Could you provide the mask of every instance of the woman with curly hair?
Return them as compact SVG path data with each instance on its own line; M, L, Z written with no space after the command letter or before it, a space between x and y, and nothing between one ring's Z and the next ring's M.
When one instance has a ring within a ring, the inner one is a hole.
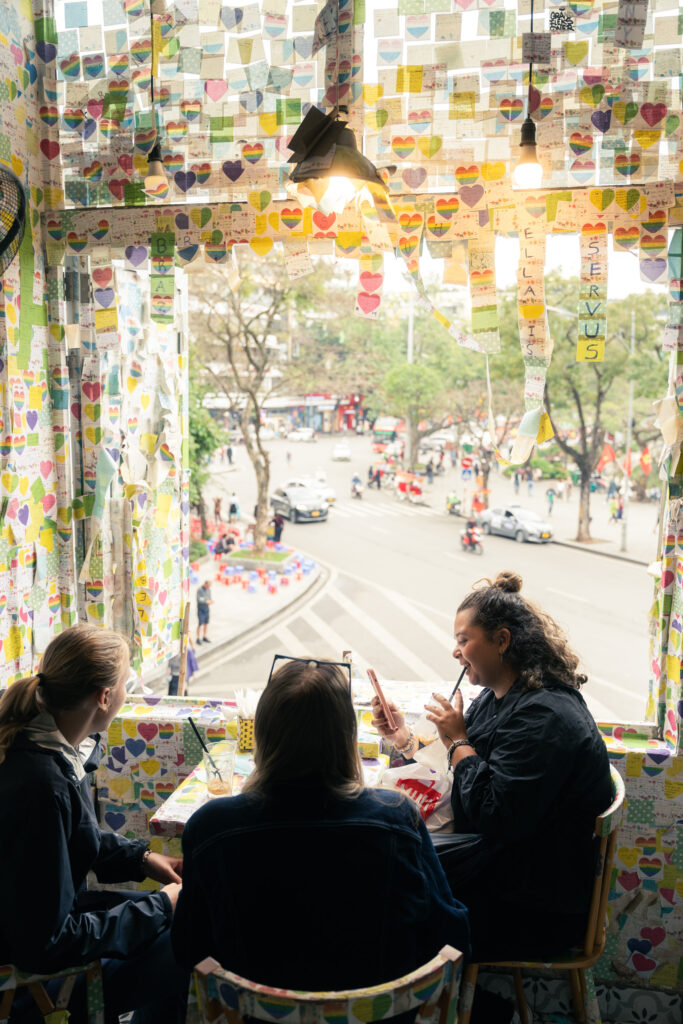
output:
M594 820L612 801L607 749L579 690L586 681L560 627L545 613L521 596L522 577L512 572L503 572L493 581L480 581L460 604L455 619L453 656L467 671L469 682L483 689L464 716L462 695L456 692L454 704L436 693L426 715L436 725L453 778L452 797L455 835L432 837L453 892L469 906L474 961L542 956L579 941L585 927L597 848L593 835ZM417 742L396 708L397 728L392 733L376 705L374 721L407 760L417 751Z

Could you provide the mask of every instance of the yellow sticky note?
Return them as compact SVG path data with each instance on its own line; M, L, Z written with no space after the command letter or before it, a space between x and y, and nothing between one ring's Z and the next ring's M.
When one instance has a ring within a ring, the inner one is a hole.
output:
M172 496L168 494L160 494L157 498L157 507L155 517L155 526L162 528L166 528L168 524Z
M539 444L551 439L554 435L554 431L551 423L550 418L546 412L542 413L542 414L536 441Z
M52 527L43 527L40 531L40 535L39 542L46 552L52 552L54 549L54 531Z
M576 361L583 361L602 362L604 359L605 341L605 337L579 337L577 345Z
M37 541L45 521L43 506L40 502L31 502L29 506L30 510L29 520L26 527L25 539L28 544Z
M6 663L18 659L24 652L24 646L22 634L18 626L12 625L9 629L7 634L4 640L3 647Z
M96 309L94 314L95 320L95 328L97 332L114 331L118 329L118 322L117 311L115 307L105 309Z
M399 93L403 92L416 93L422 92L423 70L423 65L408 65L397 67L397 78L396 91Z
M157 435L153 433L149 433L145 432L140 435L140 446L141 450L150 454L154 452L157 440Z
M41 410L43 405L43 392L41 386L31 386L29 389L29 408L32 410Z

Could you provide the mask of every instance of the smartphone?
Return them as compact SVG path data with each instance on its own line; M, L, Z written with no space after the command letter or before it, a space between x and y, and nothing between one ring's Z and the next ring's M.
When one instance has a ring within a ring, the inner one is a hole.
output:
M377 676L372 668L367 668L367 674L371 684L379 700L388 725L392 730L397 728L397 725L389 705L377 679Z

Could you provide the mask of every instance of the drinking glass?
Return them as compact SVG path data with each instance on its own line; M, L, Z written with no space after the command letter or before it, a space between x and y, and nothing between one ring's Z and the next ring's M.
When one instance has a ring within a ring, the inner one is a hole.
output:
M210 744L208 752L204 751L203 757L209 796L210 798L227 796L231 795L234 769L235 756L237 745L236 740L229 739Z

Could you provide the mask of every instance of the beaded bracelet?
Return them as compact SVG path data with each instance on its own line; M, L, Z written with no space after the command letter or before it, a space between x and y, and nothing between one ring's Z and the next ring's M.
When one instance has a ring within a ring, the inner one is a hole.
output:
M395 751L404 757L407 752L411 751L415 740L415 736L413 728L409 725L409 737L406 743L402 747L395 746Z

